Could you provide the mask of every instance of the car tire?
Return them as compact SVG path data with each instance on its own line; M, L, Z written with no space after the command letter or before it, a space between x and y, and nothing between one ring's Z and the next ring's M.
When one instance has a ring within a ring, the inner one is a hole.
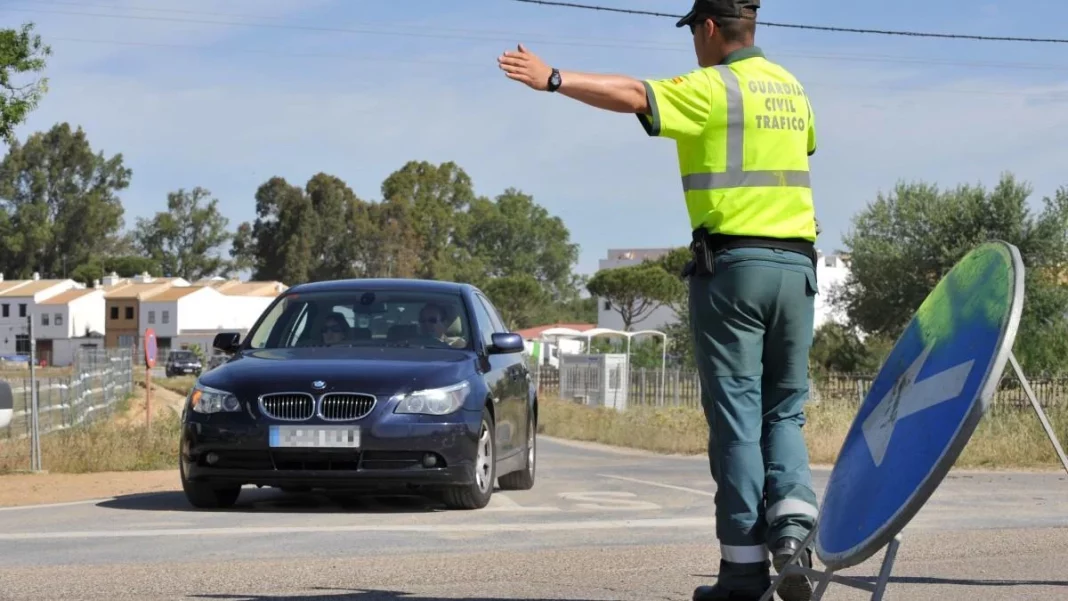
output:
M504 490L528 490L534 487L536 473L537 437L536 433L537 425L532 412L528 416L528 436L525 448L527 455L526 461L523 469L501 476L499 480L500 488Z
M493 418L488 408L483 408L475 459L475 478L470 484L446 488L442 494L445 505L450 509L467 510L484 508L489 502L493 493L496 477L496 466L495 427Z
M241 486L227 486L223 487L213 486L209 483L192 481L187 478L184 469L184 460L179 458L181 483L186 497L190 504L199 509L223 509L232 507L236 503L241 491Z

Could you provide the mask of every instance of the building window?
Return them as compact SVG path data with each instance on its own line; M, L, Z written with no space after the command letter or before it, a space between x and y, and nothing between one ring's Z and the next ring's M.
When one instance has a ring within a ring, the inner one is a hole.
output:
M29 336L25 334L18 334L16 337L16 354L22 355L29 354L31 350Z
M153 310L148 312L148 323L151 324L155 324L155 311Z
M607 310L605 311L611 310L611 302L609 301L605 301L604 304L604 310Z
M134 336L130 335L120 335L118 338L118 347L134 347Z
M115 306L114 306L110 308L110 318L113 320L117 320L119 317L119 308Z
M2 306L2 316L6 318L10 316L10 305L6 303L5 302Z
M41 313L41 325L44 326L48 326L49 324L49 314L45 313Z
M128 306L126 307L125 308L125 317L128 321L129 320L134 318L134 309L132 306Z
M54 315L54 319L53 321L54 325L59 326L63 325L63 315L60 313L55 313Z
M169 323L169 310L163 310L162 313L162 322L160 323L167 324Z
M25 303L21 303L20 305L19 303L19 317L26 317L27 315L27 306Z

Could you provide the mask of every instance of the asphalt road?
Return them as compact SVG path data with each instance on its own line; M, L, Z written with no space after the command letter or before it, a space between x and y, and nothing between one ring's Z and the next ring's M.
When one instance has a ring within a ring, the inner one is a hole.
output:
M538 481L533 491L497 493L487 510L451 513L417 498L333 498L247 489L234 510L214 512L191 511L180 492L155 493L48 507L0 509L0 599L96 600L219 599L242 601L375 601L449 599L687 600L694 586L714 580L719 558L714 536L713 486L703 459L619 451L541 438ZM886 599L922 601L1068 599L1068 579L1059 569L1068 553L1068 481L1063 474L989 473L953 473L907 529ZM865 599L864 593L833 584L825 601ZM878 572L878 557L845 573L870 579ZM829 472L815 471L820 495Z

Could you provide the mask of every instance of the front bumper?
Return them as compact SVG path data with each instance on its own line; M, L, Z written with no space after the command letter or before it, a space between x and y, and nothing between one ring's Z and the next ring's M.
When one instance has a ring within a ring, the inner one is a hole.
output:
M188 480L225 484L250 484L266 486L347 489L431 489L474 482L474 464L481 413L461 410L437 423L422 416L401 416L390 414L375 422L374 415L350 424L360 426L360 449L272 448L269 441L269 425L298 425L282 422L249 422L248 414L186 414L181 434L181 460ZM310 420L299 425L309 427L338 424ZM433 468L423 464L427 453L436 459Z

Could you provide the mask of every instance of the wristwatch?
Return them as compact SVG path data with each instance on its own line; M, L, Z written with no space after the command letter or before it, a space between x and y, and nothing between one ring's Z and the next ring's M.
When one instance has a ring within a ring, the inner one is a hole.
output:
M561 77L559 70L554 67L548 80L548 86L547 90L550 92L556 92L562 84Z

